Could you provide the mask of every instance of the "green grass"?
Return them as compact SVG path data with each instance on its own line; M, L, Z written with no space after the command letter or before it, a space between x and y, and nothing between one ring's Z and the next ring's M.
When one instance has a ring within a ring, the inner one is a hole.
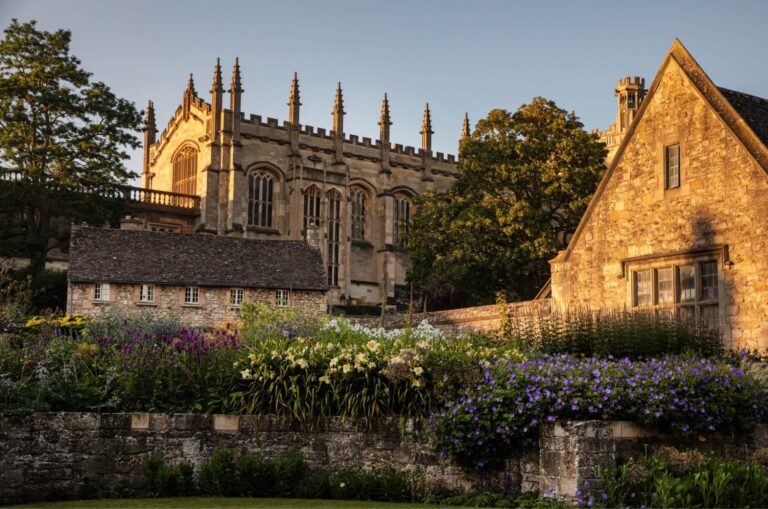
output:
M334 500L275 499L248 498L186 497L188 498L166 498L91 500L39 503L15 506L9 506L8 509L15 507L27 509L39 508L72 509L76 508L91 509L174 509L178 508L203 509L319 509L350 509L354 508L369 509L426 509L440 507L435 505L390 503L363 501Z

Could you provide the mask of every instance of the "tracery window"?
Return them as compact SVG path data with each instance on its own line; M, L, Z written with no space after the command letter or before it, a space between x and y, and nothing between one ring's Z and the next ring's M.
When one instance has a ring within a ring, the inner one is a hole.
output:
M187 194L192 195L196 194L197 164L197 151L193 146L188 146L181 149L175 156L173 160L173 172L172 191L176 193Z
M402 195L395 196L394 205L394 237L393 235L394 244L403 247L407 246L409 225L411 208L411 204L409 198Z
M680 186L680 147L678 144L665 147L665 189L672 189Z
M339 274L341 234L341 194L336 190L333 189L327 192L328 208L327 236L328 242L327 265L328 282L330 286L338 286Z
M272 175L264 172L254 172L249 175L248 180L249 191L248 200L248 225L260 227L271 228L273 223L273 203L274 181Z
M305 232L310 224L317 226L320 226L321 210L321 192L316 186L312 185L306 189L304 195L304 213L303 228Z
M367 193L363 190L358 188L354 188L351 193L352 237L353 240L366 240L366 207Z

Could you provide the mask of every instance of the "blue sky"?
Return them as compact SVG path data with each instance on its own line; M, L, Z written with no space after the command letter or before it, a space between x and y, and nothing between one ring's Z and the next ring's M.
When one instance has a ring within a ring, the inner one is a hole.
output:
M679 38L718 85L768 98L768 68L765 57L768 47L768 1L650 1L638 2L558 1L316 1L213 1L0 0L0 22L4 27L12 17L37 20L43 29L69 28L73 33L72 51L95 78L143 108L149 98L155 101L159 129L163 128L180 101L189 71L194 73L198 92L207 98L215 58L220 55L227 84L235 56L240 56L244 88L243 111L285 120L291 75L298 70L301 85L302 123L329 128L336 81L343 82L346 132L377 138L377 121L383 92L389 92L393 122L391 138L394 143L417 146L424 103L430 102L434 130L433 149L455 154L463 115L467 110L473 123L494 108L515 109L535 96L544 96L577 113L587 128L607 128L615 116L614 81L624 75L641 75L649 84L675 36ZM141 155L138 151L129 164L133 170L140 171Z

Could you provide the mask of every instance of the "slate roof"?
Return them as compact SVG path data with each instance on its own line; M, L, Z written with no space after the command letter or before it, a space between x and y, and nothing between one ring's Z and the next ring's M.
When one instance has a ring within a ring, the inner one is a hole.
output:
M302 241L280 240L253 240L211 235L109 229L73 226L71 233L68 278L72 282L142 283L223 287L273 288L326 291L328 286L320 252Z
M728 89L719 86L718 89L764 144L768 145L768 100L748 94Z

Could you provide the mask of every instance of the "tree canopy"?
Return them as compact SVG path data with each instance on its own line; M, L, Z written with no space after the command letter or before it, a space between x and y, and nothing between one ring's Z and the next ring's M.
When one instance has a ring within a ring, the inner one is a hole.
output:
M44 267L48 251L56 247L65 248L70 222L106 223L117 205L113 200L103 199L116 187L136 176L123 165L129 156L125 149L139 147L136 131L141 127L141 118L133 103L117 97L104 83L91 81L91 74L81 68L81 62L69 53L71 34L67 29L50 32L38 30L34 21L21 23L14 19L6 29L0 44L0 188L0 213L3 217L0 239L4 250L28 255L32 262L32 273L39 273Z
M513 113L502 109L492 110L485 119L480 120L471 136L462 140L460 148L460 175L446 195L427 194L418 199L409 239L409 247L413 265L410 274L411 281L437 307L490 303L501 290L510 300L531 299L550 276L548 261L562 248L575 230L605 169L606 150L596 134L587 132L577 116L558 107L554 102L538 97Z

